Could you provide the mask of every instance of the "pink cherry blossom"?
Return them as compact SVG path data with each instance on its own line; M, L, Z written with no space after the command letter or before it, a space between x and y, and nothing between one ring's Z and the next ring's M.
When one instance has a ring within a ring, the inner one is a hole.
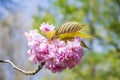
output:
M83 47L81 45L81 41L80 37L76 37L72 40L67 40L66 42L62 40L56 39L49 40L45 37L39 33L38 32L37 30L33 30L27 33L26 31L25 35L28 41L28 43L29 49L27 53L29 57L29 60L35 63L40 63L40 65L43 61L45 64L46 69L51 70L53 73L60 72L66 69L67 68L71 69L72 68L78 64L79 64L82 58L83 54ZM44 31L54 30L52 27L47 24L44 23L40 26L42 27L41 30ZM47 28L48 30L44 29Z
M37 30L33 30L33 31L28 32L30 33L25 33L25 35L28 41L28 46L31 48L28 50L29 60L30 60L36 63L37 62L44 62L45 61L43 57L47 52L48 54L46 47L47 49L47 38L46 38L43 36L39 34Z
M40 27L40 30L44 31L42 32L53 31L55 27L52 25L50 25L47 23L48 24L42 23Z

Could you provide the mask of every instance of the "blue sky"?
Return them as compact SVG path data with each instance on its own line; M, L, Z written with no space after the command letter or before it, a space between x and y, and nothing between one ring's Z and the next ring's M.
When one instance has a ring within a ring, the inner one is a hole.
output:
M50 5L48 1L50 0L42 0L44 1L38 0L0 0L0 21L4 20L10 15L15 14L19 12L21 12L28 16L31 16L36 14L37 10L37 6L39 6L45 9L49 7L49 5Z

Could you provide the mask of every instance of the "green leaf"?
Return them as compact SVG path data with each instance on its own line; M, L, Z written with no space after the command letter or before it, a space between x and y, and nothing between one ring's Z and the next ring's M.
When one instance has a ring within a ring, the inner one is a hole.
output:
M49 39L51 39L52 38L56 31L55 30L53 31L45 32L45 36Z
M83 33L79 32L71 32L73 33L68 33L60 34L59 37L60 41L61 40L68 37L75 37L79 36L81 38L93 38L93 37Z

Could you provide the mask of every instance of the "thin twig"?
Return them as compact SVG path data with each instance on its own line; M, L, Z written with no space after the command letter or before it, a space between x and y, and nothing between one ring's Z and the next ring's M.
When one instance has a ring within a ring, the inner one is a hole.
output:
M18 67L12 62L9 60L0 60L0 63L7 63L11 64L13 68L21 72L22 73L26 74L27 75L34 75L38 72L40 71L44 64L45 63L41 63L35 71L27 71L23 70Z

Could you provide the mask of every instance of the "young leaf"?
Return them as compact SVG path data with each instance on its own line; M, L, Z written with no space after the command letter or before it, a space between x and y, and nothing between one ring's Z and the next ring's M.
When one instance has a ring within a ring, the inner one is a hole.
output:
M56 31L54 30L55 31L51 31L45 32L45 36L49 39L51 39L52 38Z
M86 26L81 24L80 24L76 22L68 22L66 23L65 23L59 27L56 31L55 36L57 36L61 34L70 33L80 31Z
M83 33L79 32L74 32L70 33L67 33L61 34L58 36L60 40L61 40L68 37L75 37L79 36L81 38L93 38L93 37Z

